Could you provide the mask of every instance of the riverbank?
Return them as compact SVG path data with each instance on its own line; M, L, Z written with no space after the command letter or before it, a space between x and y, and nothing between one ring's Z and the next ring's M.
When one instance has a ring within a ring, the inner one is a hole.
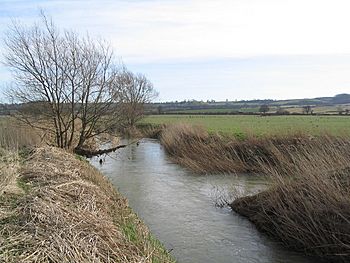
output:
M305 146L310 146L312 151L322 151L325 145L331 149L335 149L341 151L342 155L350 160L350 139L346 137L339 137L327 135L314 137L306 134L298 133L288 136L252 137L240 140L232 136L222 136L218 134L209 134L206 130L199 126L193 126L186 124L177 124L163 127L160 132L156 130L162 144L172 160L198 174L231 173L265 173L265 166L267 165L283 172L291 166L301 165L303 164L294 162L295 155L301 153L305 153Z
M180 262L202 263L237 262L256 262L313 263L313 259L283 248L274 241L265 237L258 232L249 221L234 213L227 207L221 209L217 206L225 193L236 186L242 194L255 193L266 188L269 183L262 177L251 175L242 176L214 175L206 175L200 176L170 161L164 149L156 139L141 139L139 145L133 144L115 153L106 156L104 163L100 166L98 158L93 158L90 162L104 174L120 191L128 200L130 205L147 224L152 232L161 240L176 258ZM127 144L133 140L121 140L121 143Z
M324 145L323 149L315 149L310 145L306 145L303 152L294 155L296 166L290 166L282 172L268 166L269 173L275 185L268 190L255 195L237 199L230 205L233 210L246 217L256 225L259 230L281 242L287 247L311 255L315 255L328 262L350 262L350 176L349 157L343 155L342 151L328 145Z
M7 262L170 262L174 262L164 248L150 233L148 229L129 207L126 199L121 196L107 179L88 163L73 155L57 148L47 147L36 148L24 162L17 154L1 151L1 165L0 222L1 226L0 239L0 262Z
M229 173L252 172L269 176L274 183L271 188L256 195L239 198L230 204L231 208L238 213L246 217L256 225L258 229L281 242L287 247L311 255L315 255L330 262L348 262L350 258L350 144L349 137L323 136L309 136L305 134L294 134L294 136L282 137L249 138L243 141L230 137L209 134L202 128L182 124L163 127L160 138L163 145L172 160L199 174L216 173Z

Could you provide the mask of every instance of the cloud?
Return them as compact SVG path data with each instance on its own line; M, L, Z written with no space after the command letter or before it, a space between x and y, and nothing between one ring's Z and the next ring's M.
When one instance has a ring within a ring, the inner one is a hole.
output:
M49 1L39 0L2 0L0 7L0 31L4 31L11 18L18 18L30 26L37 18L40 7L53 17L58 26L107 39L115 48L117 53L132 69L146 73L160 92L162 100L198 98L209 99L224 99L309 97L334 94L349 91L350 84L348 74L350 67L350 46L350 37L348 33L350 2L346 0L175 0L53 0Z
M332 96L336 94L349 92L350 82L348 75L350 67L350 55L325 55L279 56L262 56L246 58L236 58L195 61L183 63L171 63L167 62L132 65L133 69L142 71L156 84L156 88L160 91L160 101L192 99L191 98L207 100L207 99L224 100L268 98L273 99L302 98L322 96Z
M200 0L108 1L79 1L14 1L8 2L6 11L11 9L10 15L24 16L29 11L30 15L39 7L46 9L55 19L59 25L84 32L88 31L106 38L112 42L126 60L132 62L144 62L174 59L182 60L202 58L233 57L243 57L260 55L293 54L333 54L350 53L350 35L346 33L350 20L347 12L350 8L350 2L343 0L264 0L247 0L243 1L221 0Z

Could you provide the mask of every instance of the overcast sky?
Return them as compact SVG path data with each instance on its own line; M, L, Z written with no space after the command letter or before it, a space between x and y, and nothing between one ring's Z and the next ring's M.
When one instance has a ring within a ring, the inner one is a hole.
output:
M38 17L39 9L44 9L54 20L59 27L104 38L112 44L116 53L130 69L143 73L153 82L155 87L160 93L159 101L191 99L205 100L209 99L222 100L265 98L279 99L330 96L340 93L350 93L350 0L344 0L113 0L54 0L50 1L36 0L0 0L0 35L2 37L12 18L18 19L27 24L32 24ZM0 72L0 85L4 86L11 78L6 68L1 65Z

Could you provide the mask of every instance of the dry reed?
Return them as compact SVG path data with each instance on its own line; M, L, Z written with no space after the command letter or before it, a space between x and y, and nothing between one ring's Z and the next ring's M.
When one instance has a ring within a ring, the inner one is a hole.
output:
M43 140L43 136L39 132L32 128L17 121L17 120L10 117L0 117L0 147L8 150L15 151L24 147L40 145Z
M108 180L95 169L85 162L77 159L71 154L59 149L49 147L37 148L30 158L19 170L17 181L25 193L13 196L6 195L1 200L2 216L0 220L1 227L0 236L0 262L120 262L173 262L161 245L152 237L146 227L128 207L127 200L120 196Z
M285 147L280 155L289 157L283 160L283 169L278 169L273 166L262 163L261 169L271 176L275 184L271 189L253 196L240 198L232 203L232 208L239 213L247 217L262 231L279 240L289 247L303 252L307 254L320 256L330 262L350 262L350 185L349 142L338 138L336 141L323 139L323 144L313 143L304 145L296 151L292 148Z
M141 134L142 137L156 139L160 139L162 132L165 127L165 125L150 124L140 123L138 124L137 124L136 128L139 132L138 136L140 136Z
M243 141L237 139L233 137L225 137L215 134L208 134L208 132L199 126L192 126L188 124L177 124L168 126L162 131L161 138L161 142L167 152L173 161L188 168L197 173L225 173L248 172L255 172L260 173L264 172L262 168L261 163L270 165L282 170L293 163L294 153L304 149L304 145L313 145L314 148L321 149L326 144L336 148L343 143L342 149L343 155L350 156L350 149L349 144L350 140L329 136L311 137L300 133L292 136L275 136L258 138L254 137L250 137Z
M270 176L275 185L268 190L256 195L237 199L230 205L234 210L250 219L259 229L281 241L287 246L305 253L326 258L327 262L350 262L350 138L342 137L326 136L312 137L301 134L285 137L256 138L250 137L243 141L218 135L209 135L204 129L184 124L177 124L166 128L162 133L161 140L166 150L174 161L198 173L235 172L257 172Z

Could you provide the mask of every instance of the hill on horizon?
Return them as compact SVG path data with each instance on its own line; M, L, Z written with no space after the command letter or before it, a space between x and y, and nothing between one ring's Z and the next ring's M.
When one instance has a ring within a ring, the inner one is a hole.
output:
M246 100L234 101L217 101L211 100L203 101L191 100L168 102L158 102L147 105L147 111L149 114L184 113L215 113L219 114L230 113L257 113L262 105L268 105L270 113L278 111L288 113L302 113L307 106L310 107L313 113L334 114L341 114L350 111L350 94L342 93L343 94L338 94L332 97L318 97L314 98L292 99L281 100L265 99Z

